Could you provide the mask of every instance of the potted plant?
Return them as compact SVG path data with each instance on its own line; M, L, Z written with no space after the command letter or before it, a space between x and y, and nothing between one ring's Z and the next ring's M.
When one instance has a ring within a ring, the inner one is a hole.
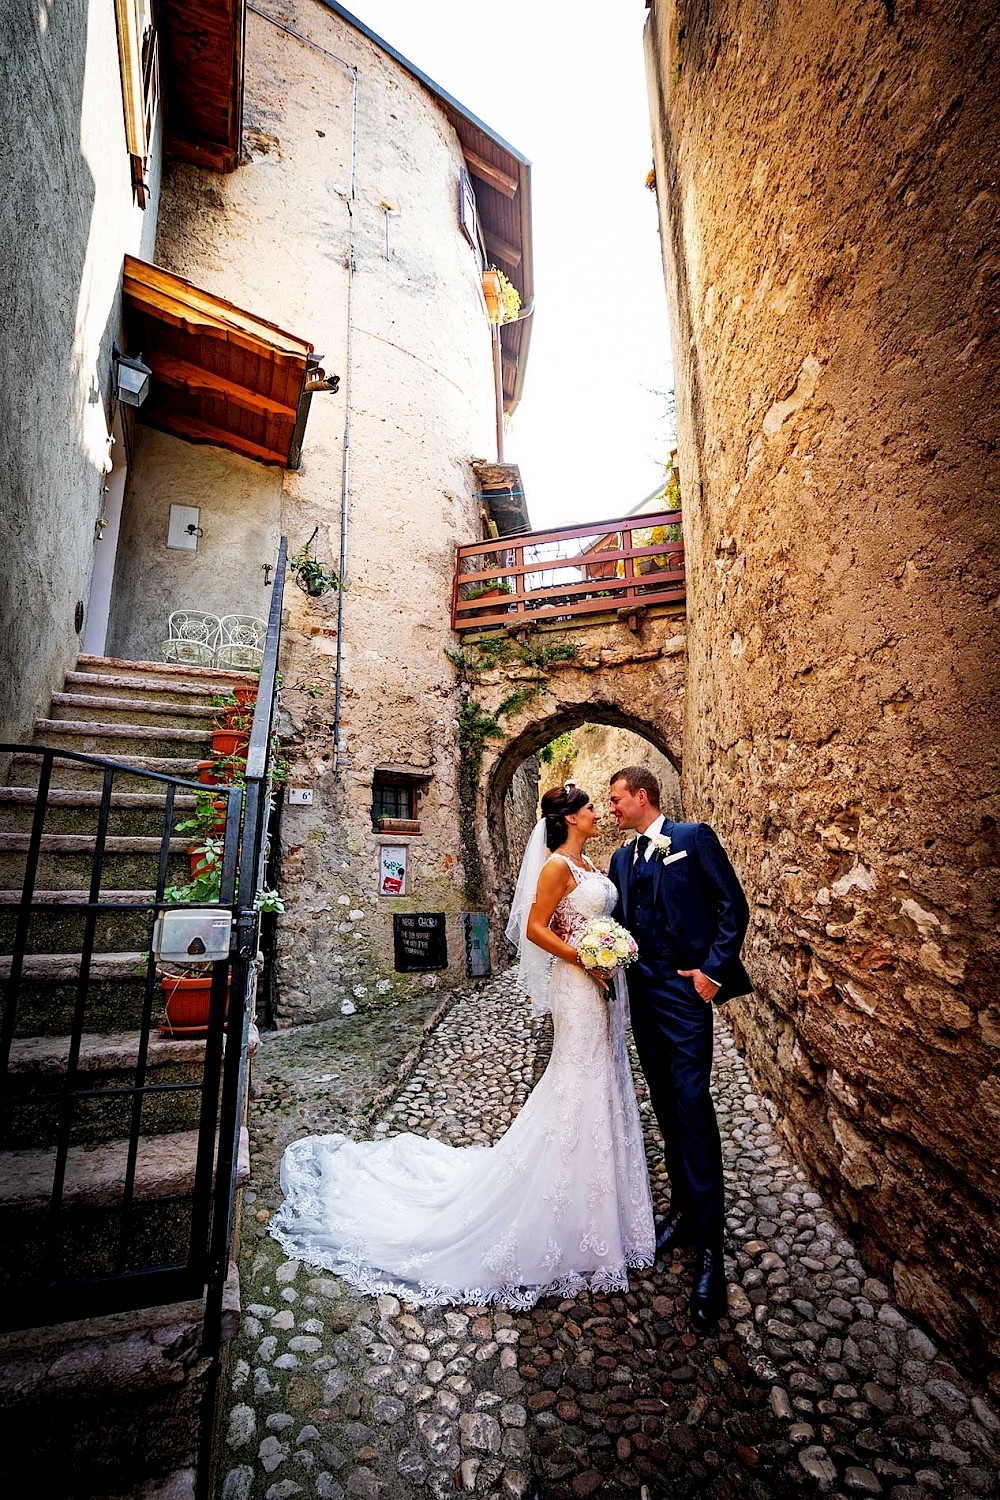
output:
M289 566L299 587L311 597L318 597L330 589L337 590L343 587L335 570L325 568L311 552L312 537L290 561Z
M182 971L160 970L160 981L164 996L164 1014L159 1026L160 1034L167 1036L199 1037L207 1034L209 1018L213 965L206 964ZM227 981L225 1016L228 1017L229 986Z
M513 585L502 579L488 579L468 586L465 592L465 601L483 605L488 609L506 609L501 601L516 592Z
M516 321L521 308L521 298L518 290L502 270L494 265L482 273L482 286L490 322L496 324Z
M225 828L228 801L226 797L214 796L208 791L195 793L195 808L191 817L175 825L175 831L179 833L192 832L202 838L220 834ZM215 763L208 762L204 764L211 765Z
M246 712L241 713L234 710L231 715L227 715L227 727L213 730L211 736L213 753L225 757L234 755L241 749L245 750L249 742L252 723L252 715Z

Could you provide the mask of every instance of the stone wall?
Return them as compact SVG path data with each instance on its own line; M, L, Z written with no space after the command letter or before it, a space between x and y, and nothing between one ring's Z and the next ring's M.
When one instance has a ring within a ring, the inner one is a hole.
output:
M165 181L157 257L168 268L311 341L341 382L339 393L313 396L300 470L284 475L280 522L294 553L319 527L312 551L327 565L339 566L346 421L351 423L345 594L311 599L289 584L282 660L285 751L292 763L291 786L312 789L313 805L284 807L281 887L287 910L278 927L277 1014L280 1025L317 1018L466 975L460 916L466 901L458 815L457 689L447 660L454 547L479 535L479 493L469 460L495 450L491 341L474 252L461 231L458 207L462 150L438 102L401 67L339 17L309 0L281 7L281 18L309 40L289 35L253 12L247 16L244 164L226 179L175 163ZM405 978L394 972L392 915L412 910L446 914L449 964L447 972ZM418 836L380 835L372 830L372 771L379 765L403 765L424 773ZM378 896L379 850L385 843L407 847L407 895ZM272 475L259 467L249 479L239 540L244 545L252 507L264 525ZM352 170L352 66L358 69L357 192L352 216L347 209ZM339 609L341 609L341 755L333 749ZM256 569L262 560L256 540L240 566Z
M54 6L15 1L0 12L0 403L0 653L4 666L0 713L0 741L25 739L81 648L75 622L76 605L87 602L101 512L111 418L112 342L120 337L120 279L123 254L149 255L155 234L160 152L158 128L150 164L151 205L144 214L134 203L124 128L114 5L77 0Z
M677 374L690 618L684 797L690 814L713 820L743 876L753 907L748 960L758 992L733 1008L754 1072L778 1103L790 1141L858 1224L866 1255L894 1282L898 1298L976 1363L1000 1354L1000 1227L996 1140L1000 1111L1000 1009L998 1005L996 664L999 657L995 536L997 465L996 157L999 39L996 7L985 0L959 7L822 0L807 7L655 2L646 28L656 173Z

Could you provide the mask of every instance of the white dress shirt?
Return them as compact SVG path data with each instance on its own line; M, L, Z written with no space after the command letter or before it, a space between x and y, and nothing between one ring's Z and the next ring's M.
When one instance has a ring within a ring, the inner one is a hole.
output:
M643 831L645 835L651 839L662 831L665 820L665 816L661 814ZM648 862L653 853L653 846L651 842L645 849L644 859ZM632 861L633 865L638 862L637 839L633 844Z

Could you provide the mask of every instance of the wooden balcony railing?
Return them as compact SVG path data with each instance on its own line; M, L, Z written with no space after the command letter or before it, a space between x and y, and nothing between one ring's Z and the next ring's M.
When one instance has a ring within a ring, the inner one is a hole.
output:
M681 511L663 512L521 534L459 546L453 589L452 626L457 631L498 627L517 630L518 626L612 611L630 615L654 605L683 603L685 597L683 544L680 538Z

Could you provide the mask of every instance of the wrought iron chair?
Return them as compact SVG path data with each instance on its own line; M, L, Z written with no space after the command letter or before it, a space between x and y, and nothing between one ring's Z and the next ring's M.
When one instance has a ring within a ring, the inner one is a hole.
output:
M221 617L218 641L215 653L215 665L223 668L260 669L267 630L266 622L259 618L233 614Z
M168 622L168 639L162 643L161 652L163 661L205 666L214 666L220 631L220 618L214 614L191 610L179 610L171 613Z

